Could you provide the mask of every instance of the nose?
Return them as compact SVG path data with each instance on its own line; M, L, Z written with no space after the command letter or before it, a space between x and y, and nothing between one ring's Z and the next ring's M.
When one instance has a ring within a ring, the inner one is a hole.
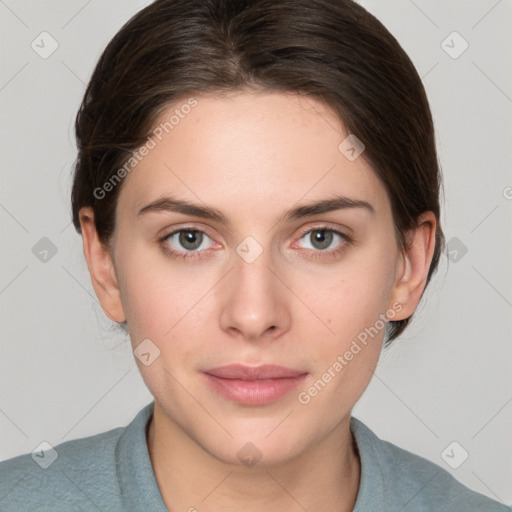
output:
M270 252L265 250L257 259L251 262L246 261L235 252L234 257L234 266L227 276L223 293L224 297L221 310L220 319L221 328L232 335L242 337L255 342L263 338L274 339L289 330L291 319L290 311L287 303L290 299L286 292L286 288L277 276L278 272L273 268Z

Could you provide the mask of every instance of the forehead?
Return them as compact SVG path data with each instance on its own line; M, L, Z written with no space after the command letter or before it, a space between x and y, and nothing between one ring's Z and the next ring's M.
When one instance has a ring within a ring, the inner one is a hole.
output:
M334 111L320 101L292 94L274 93L238 92L227 95L200 95L178 101L168 107L155 122L152 136L153 146L128 175L119 200L136 208L167 193L212 204L220 202L226 206L249 211L264 204L277 210L301 199L313 200L333 193L366 200L378 204L387 200L385 191L373 170L361 156L352 161L339 148L349 134Z

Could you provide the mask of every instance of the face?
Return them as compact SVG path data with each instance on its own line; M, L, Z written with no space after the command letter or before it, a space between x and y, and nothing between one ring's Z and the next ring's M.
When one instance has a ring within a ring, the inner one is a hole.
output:
M351 409L369 383L381 351L386 317L396 320L404 317L403 305L397 302L402 291L399 284L405 266L395 238L391 208L386 190L362 155L352 161L338 147L348 135L333 111L320 102L292 95L242 92L225 96L196 96L196 106L180 109L186 99L165 111L155 126L167 120L177 108L182 113L170 132L154 138L153 146L125 179L117 204L115 233L112 242L113 273L119 290L119 310L126 319L134 350L145 353L145 364L136 359L144 380L164 414L198 445L221 461L240 464L240 448L251 442L265 462L284 462L315 445L348 421ZM297 208L342 197L359 202L355 207L336 204L310 211ZM254 368L274 364L289 370L271 368L268 373L236 368L223 373L214 369L233 364ZM197 205L196 210L180 208L165 198Z

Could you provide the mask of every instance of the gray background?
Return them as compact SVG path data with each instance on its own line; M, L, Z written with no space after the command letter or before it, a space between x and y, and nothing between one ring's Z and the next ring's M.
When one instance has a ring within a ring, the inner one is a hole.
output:
M449 1L367 0L360 2L389 28L413 60L427 90L436 126L440 161L444 170L445 192L442 221L451 254L442 256L441 266L407 331L381 359L374 379L353 413L368 424L378 435L441 465L467 486L508 504L512 503L512 229L511 119L512 101L511 42L512 0ZM41 1L0 0L1 61L0 92L1 189L0 196L1 249L0 300L1 313L0 396L0 460L31 451L44 440L53 445L126 424L152 398L140 377L127 340L103 314L94 295L82 252L81 241L70 223L70 176L75 154L73 130L74 117L92 69L104 47L126 20L149 2L140 0L91 0ZM30 45L45 30L58 42L57 50L44 59ZM464 449L470 455L456 470L449 466L461 461ZM470 47L459 55L466 40Z

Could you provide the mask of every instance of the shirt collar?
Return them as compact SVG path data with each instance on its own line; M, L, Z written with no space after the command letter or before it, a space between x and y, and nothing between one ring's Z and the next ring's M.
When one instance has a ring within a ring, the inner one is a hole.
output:
M120 437L116 449L116 464L122 500L127 510L151 510L157 512L168 512L157 484L151 463L147 446L146 431L153 413L154 402L151 402L139 412Z
M387 493L378 451L376 448L378 439L377 437L368 427L355 417L351 417L350 422L350 428L354 436L357 446L360 458L361 468L361 477L356 501L353 512L367 512L375 510L386 510L387 497Z

